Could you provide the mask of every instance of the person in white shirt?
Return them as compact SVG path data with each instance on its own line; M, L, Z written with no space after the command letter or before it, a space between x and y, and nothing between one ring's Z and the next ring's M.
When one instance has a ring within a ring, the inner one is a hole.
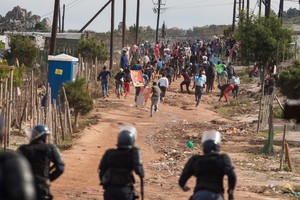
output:
M150 63L150 59L147 52L146 52L144 57L142 58L143 64L144 67L149 61Z
M238 96L239 86L240 82L240 78L234 73L230 81L232 81L230 82L234 85L234 89L232 91L234 95L233 98L237 98Z
M204 82L205 84L207 80L206 74L205 76L205 71L202 71L201 77L203 78ZM206 86L202 87L205 88L205 87Z
M169 82L164 73L163 72L162 76L157 82L158 85L161 90L160 100L163 101L164 98L166 93L166 90L169 86Z

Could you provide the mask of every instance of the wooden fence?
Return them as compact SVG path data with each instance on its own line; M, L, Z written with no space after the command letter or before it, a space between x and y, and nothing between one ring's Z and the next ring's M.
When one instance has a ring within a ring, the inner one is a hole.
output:
M258 132L266 131L269 127L270 109L270 105L273 104L275 93L274 91L272 94L273 95L263 95L261 101L261 107L259 112L258 125Z
M3 116L5 124L1 133L3 137L2 136L1 146L5 149L10 146L10 136L15 133L20 134L25 134L25 128L31 129L38 124L44 124L48 126L52 133L49 140L55 144L59 144L63 141L71 137L73 133L72 122L70 112L69 104L67 100L65 91L64 90L65 102L60 102L59 97L57 103L55 99L51 100L51 89L49 85L44 85L39 82L39 77L35 76L33 71L25 76L21 88L14 85L13 77L14 71L19 65L14 66L0 66L1 69L6 69L10 72L4 78L0 80L0 110ZM84 64L84 59L80 57L80 61L78 66L76 78L85 77L88 83L96 83L98 74L100 70L99 61L91 62L88 64Z

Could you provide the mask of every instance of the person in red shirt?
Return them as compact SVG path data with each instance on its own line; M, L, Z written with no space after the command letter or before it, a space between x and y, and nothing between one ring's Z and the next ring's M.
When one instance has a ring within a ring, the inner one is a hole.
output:
M229 84L228 88L227 86L225 90L224 91L224 95L227 103L228 102L229 104L229 97L228 93L234 89L234 85L233 84Z
M182 73L180 74L182 75L184 79L180 84L181 92L183 92L183 85L186 85L186 89L189 95L190 93L190 92L189 88L191 80L189 75L186 70L187 69L183 69Z
M160 57L160 51L158 46L156 45L155 49L154 50L156 56L156 60L158 60Z

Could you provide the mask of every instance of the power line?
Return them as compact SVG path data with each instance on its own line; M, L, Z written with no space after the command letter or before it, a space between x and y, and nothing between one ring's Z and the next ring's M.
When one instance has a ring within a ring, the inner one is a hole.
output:
M189 5L198 4L202 2L208 1L212 1L210 0L200 0L202 1L199 0L198 1L190 2L186 3L188 2L181 4L177 4L176 6L176 4L169 7L169 8L178 7L184 6L188 4Z
M85 0L75 0L65 5L65 7L70 9L75 6L79 4L80 3L82 3L80 2ZM42 15L41 14L41 18L44 18L45 17L53 14L53 11L46 14ZM62 9L62 7L59 8Z
M208 5L194 6L179 7L177 8L178 7L174 8L170 7L166 7L166 9L179 9L194 8L205 7L218 6L229 5L233 5L233 3L225 3L221 4L212 4Z

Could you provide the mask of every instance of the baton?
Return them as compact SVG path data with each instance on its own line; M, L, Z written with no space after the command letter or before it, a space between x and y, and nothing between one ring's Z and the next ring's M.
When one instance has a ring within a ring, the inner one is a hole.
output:
M144 181L142 177L141 179L141 184L140 182L141 192L141 200L144 200Z

